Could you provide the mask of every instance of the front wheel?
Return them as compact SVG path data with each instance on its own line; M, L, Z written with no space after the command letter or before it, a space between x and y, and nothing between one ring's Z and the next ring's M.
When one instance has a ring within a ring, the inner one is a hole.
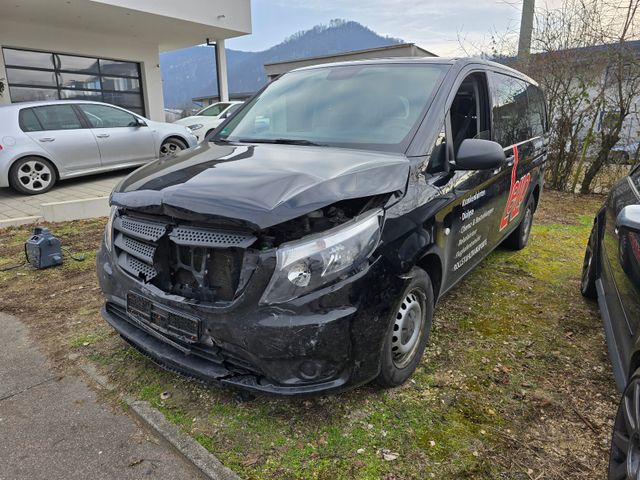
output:
M503 245L508 248L514 250L521 250L527 245L533 221L533 217L535 209L535 202L533 196L531 196L528 201L524 210L522 219L516 229L504 240Z
M187 146L182 140L175 138L168 138L161 145L159 154L160 158L163 158L178 153L178 152L187 148Z
M432 321L434 302L433 288L428 274L423 270L416 267L411 272L412 278L403 291L394 309L390 321L390 325L383 346L381 357L380 373L376 379L376 383L385 388L389 388L401 385L412 375L420 361L429 337Z
M637 480L640 476L640 370L637 370L626 387L621 399L616 416L611 443L608 478L610 480Z
M594 224L587 245L584 258L581 279L581 292L584 297L595 299L597 298L596 281L597 248L597 224Z

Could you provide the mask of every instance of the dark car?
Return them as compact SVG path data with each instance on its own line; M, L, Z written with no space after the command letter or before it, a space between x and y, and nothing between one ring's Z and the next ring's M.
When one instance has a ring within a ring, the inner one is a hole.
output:
M386 388L406 382L418 364L428 339L435 302L499 244L518 249L525 247L542 188L546 146L546 116L544 98L533 80L514 70L481 60L436 58L379 60L325 65L295 70L272 82L219 127L202 145L184 155L158 161L133 172L111 193L112 212L98 258L98 276L107 301L102 315L128 342L161 365L194 378L264 392L292 395L340 390L375 380Z
M610 457L609 479L638 479L640 474L640 335L638 331L640 324L640 165L634 168L631 173L612 188L603 207L596 216L585 254L582 274L581 291L587 298L597 298L604 326L609 354L618 388L623 393L616 417Z

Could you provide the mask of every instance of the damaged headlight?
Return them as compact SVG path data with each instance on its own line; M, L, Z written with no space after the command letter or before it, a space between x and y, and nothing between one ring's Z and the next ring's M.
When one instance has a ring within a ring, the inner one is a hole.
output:
M118 211L117 207L113 206L112 205L111 209L107 224L106 223L105 230L104 241L106 249L110 252L112 248L113 236L113 223Z
M307 237L301 240L282 244L277 251L277 264L274 274L261 299L261 303L282 303L308 293L345 275L349 274L363 263L374 251L380 240L381 231L382 211L378 210L322 233Z

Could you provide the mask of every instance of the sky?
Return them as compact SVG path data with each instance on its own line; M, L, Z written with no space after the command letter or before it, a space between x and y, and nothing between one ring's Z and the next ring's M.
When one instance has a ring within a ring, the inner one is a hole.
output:
M292 34L319 24L326 24L332 19L354 20L368 27L380 35L395 37L417 45L441 56L465 54L460 45L460 38L468 51L481 46L489 46L492 32L518 32L522 5L521 0L361 0L252 0L253 34L227 41L228 48L250 51L264 50L279 43ZM560 0L541 0L554 3Z

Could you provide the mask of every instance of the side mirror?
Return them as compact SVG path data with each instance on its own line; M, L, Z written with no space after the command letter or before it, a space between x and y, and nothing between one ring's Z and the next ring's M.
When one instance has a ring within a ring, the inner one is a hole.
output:
M494 169L504 165L506 158L503 147L496 142L488 140L478 139L464 139L458 150L456 157L455 164L452 164L454 170L477 170Z
M623 228L640 232L640 205L628 205L621 210L618 215L616 219L616 229Z
M145 122L141 119L136 117L135 123L135 127L143 127L147 126L146 122Z
M228 112L223 113L220 117L220 119L224 119L223 120L227 118L228 118L229 115Z

